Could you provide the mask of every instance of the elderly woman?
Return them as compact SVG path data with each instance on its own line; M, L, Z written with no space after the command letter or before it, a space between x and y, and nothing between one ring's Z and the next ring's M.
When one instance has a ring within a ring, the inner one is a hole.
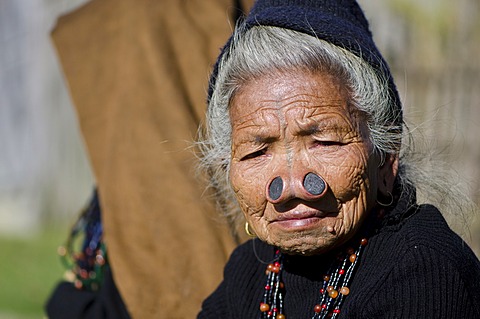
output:
M365 17L355 1L289 1L259 0L223 49L211 79L206 131L203 138L203 163L211 178L212 185L222 193L221 205L232 216L242 211L246 221L246 232L257 237L236 248L225 268L223 281L212 295L205 300L199 318L480 318L480 263L470 249L447 225L440 212L432 205L416 205L416 191L410 168L402 155L403 118L400 100L389 69L374 44Z

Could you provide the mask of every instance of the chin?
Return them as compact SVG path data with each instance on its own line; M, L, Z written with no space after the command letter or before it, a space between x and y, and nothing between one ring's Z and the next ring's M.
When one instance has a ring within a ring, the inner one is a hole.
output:
M299 234L291 238L279 238L270 242L268 241L266 242L277 247L284 253L290 255L300 255L309 256L322 254L327 252L333 249L337 246L338 239L334 235L328 234L324 234L313 236L311 235Z

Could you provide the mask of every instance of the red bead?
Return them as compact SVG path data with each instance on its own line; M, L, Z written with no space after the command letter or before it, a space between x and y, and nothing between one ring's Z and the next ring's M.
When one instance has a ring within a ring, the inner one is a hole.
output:
M322 287L320 290L321 295L322 293L323 295L325 291Z
M317 305L314 306L314 312L316 313L320 313L322 309L322 308L321 306L317 304Z
M80 275L83 279L87 279L88 277L88 273L85 269L81 269L80 271Z
M343 275L345 273L344 269L340 269L338 273L341 275Z
M273 312L272 311L268 311L267 314L269 317L273 315Z
M83 283L79 280L75 280L74 283L75 288L80 289L83 287Z
M326 309L327 308L326 304L322 304L321 307L322 309Z
M279 262L275 262L274 265L274 266L279 267L280 267L280 263Z
M335 309L334 308L333 313L338 314L340 313L340 309Z
M264 303L260 303L260 311L262 312L266 312L270 310L270 306L268 304Z
M364 246L366 246L368 242L369 241L365 238L364 237L361 241L361 245Z
M265 286L265 290L270 290L271 288L271 286L267 285Z
M274 273L279 273L280 271L280 267L274 266L271 271Z
M278 311L278 308L274 308L271 310L275 313L279 312Z

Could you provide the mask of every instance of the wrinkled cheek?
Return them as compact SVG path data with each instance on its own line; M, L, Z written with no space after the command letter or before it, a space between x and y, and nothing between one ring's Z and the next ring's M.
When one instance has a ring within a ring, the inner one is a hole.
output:
M341 229L342 227L342 232L349 233L352 229L356 229L360 222L366 215L368 210L369 192L368 177L364 175L364 170L358 169L346 170L341 174L344 178L337 179L337 182L332 184L332 189L340 209L341 216L339 216L342 222ZM345 178L346 176L350 176L350 178Z
M362 220L367 216L369 210L368 199L368 193L365 185L361 185L357 193L355 194L351 194L352 198L345 202L341 203L342 225L342 232L346 234L350 233L361 225Z
M266 200L263 189L261 178L255 178L247 174L242 174L232 167L230 174L230 180L231 186L236 195L237 200L244 214L248 216L257 215L262 215Z

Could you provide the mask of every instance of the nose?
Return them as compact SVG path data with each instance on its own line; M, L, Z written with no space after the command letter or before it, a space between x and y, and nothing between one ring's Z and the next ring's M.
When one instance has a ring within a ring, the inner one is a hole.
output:
M301 181L297 180L293 177L287 178L281 176L277 176L268 183L266 192L268 201L275 204L295 197L310 200L315 200L323 196L327 190L327 185L324 179L320 175L310 172L305 175Z

